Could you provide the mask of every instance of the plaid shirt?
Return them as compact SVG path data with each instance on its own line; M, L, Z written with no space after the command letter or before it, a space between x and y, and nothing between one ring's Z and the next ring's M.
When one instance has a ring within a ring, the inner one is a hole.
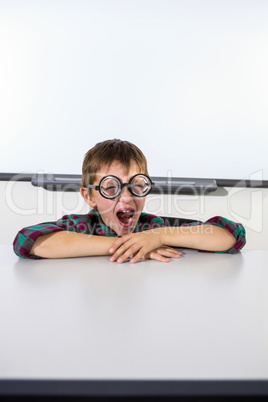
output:
M24 228L20 231L18 233L13 242L14 251L19 257L35 259L39 259L43 258L30 254L32 246L39 236L64 230L90 235L117 237L117 235L114 231L104 224L99 213L92 209L88 214L80 215L73 214L64 216L56 222L49 222L41 223L37 225ZM242 224L233 222L223 217L216 216L203 223L201 222L194 222L181 225L184 226L194 226L202 224L207 224L219 226L228 230L233 235L236 240L235 245L229 250L218 252L219 253L235 253L243 248L246 242L245 237L245 230ZM164 227L164 223L163 219L154 215L145 213L142 213L133 232L139 232L159 227Z

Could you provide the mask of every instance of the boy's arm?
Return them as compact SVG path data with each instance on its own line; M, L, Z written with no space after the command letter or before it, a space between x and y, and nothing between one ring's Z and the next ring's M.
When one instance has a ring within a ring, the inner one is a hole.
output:
M110 250L113 254L111 261L115 261L122 262L131 255L135 255L130 262L137 262L140 258L144 258L152 249L166 245L176 247L180 247L191 248L206 251L223 252L234 253L241 249L245 244L245 229L241 224L237 224L222 217L214 217L203 224L195 225L197 224L178 227L166 227L147 231L131 235L128 235L116 240Z
M227 230L220 227L209 225L197 225L199 226L177 227L165 227L123 236L115 240L110 250L110 252L114 253L110 260L113 261L123 262L132 255L134 256L130 262L134 263L143 258L151 251L164 245L174 247L191 248L206 251L224 251L233 247L235 243L235 239Z
M30 251L30 255L33 255L44 258L62 258L77 257L99 255L106 255L110 254L108 250L114 241L113 237L90 235L67 231L60 231L58 232L51 233L38 237Z
M20 230L16 236L13 243L14 252L20 257L33 259L48 258L58 258L62 257L107 254L107 249L112 241L110 236L98 235L99 223L93 214L90 213L86 215L66 215L57 221L53 222L45 222L32 226L26 227ZM77 243L79 238L81 245ZM66 244L68 245L66 250Z
M167 227L162 229L163 231L162 235L163 237L163 241L171 246L176 247L183 247L201 250L206 251L225 251L231 249L235 245L236 241L235 239L227 229L218 226L208 225L196 225L198 226L176 227L177 228Z

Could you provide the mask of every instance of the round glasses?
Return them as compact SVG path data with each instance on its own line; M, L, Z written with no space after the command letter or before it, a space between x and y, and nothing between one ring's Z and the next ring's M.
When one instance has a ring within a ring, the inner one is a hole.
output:
M99 191L101 195L105 198L112 199L118 197L121 193L124 187L127 187L131 193L133 195L137 197L143 197L147 195L151 191L152 185L155 185L148 176L144 174L136 174L130 179L128 183L123 183L118 177L111 175L105 176L100 180L99 185L89 185L86 187L92 188Z

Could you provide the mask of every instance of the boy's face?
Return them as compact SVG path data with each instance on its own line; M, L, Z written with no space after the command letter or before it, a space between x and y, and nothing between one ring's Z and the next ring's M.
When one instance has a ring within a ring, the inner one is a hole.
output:
M107 199L102 196L98 190L92 189L90 196L88 193L88 189L84 188L81 189L81 194L85 200L92 208L97 207L102 219L106 225L112 229L120 236L133 232L144 206L146 197L137 197L131 194L128 188L124 187L120 195L113 199ZM92 184L97 185L104 176L113 175L119 178L124 183L128 183L131 178L138 173L142 173L136 163L132 160L128 174L126 172L125 168L119 162L114 162L109 168L105 167L98 171L96 177L96 181Z

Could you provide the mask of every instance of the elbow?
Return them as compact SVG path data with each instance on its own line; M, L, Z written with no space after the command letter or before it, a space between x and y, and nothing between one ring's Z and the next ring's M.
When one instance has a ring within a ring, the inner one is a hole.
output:
M46 240L49 235L48 233L48 235L44 235L40 236L36 239L29 252L29 255L41 258L49 258L49 249L47 245Z
M227 252L235 247L236 241L235 237L226 229L218 226L212 225L210 227L211 233L213 233L213 238L211 245L211 251L226 252Z
M217 251L220 251L225 252L233 254L237 252L244 247L245 243L246 242L239 241L226 229L222 229L225 231L224 236L225 237L222 237L221 245L221 249Z
M236 243L236 240L234 236L226 229L221 228L222 230L223 232L224 230L223 236L221 236L221 250L218 251L226 251L233 249Z
M34 258L47 258L45 254L46 254L44 248L42 244L37 245L35 241L30 251L29 252L29 258L33 257Z
M235 246L236 242L236 240L234 236L226 229L224 229L225 231L225 249L226 251L233 248Z

